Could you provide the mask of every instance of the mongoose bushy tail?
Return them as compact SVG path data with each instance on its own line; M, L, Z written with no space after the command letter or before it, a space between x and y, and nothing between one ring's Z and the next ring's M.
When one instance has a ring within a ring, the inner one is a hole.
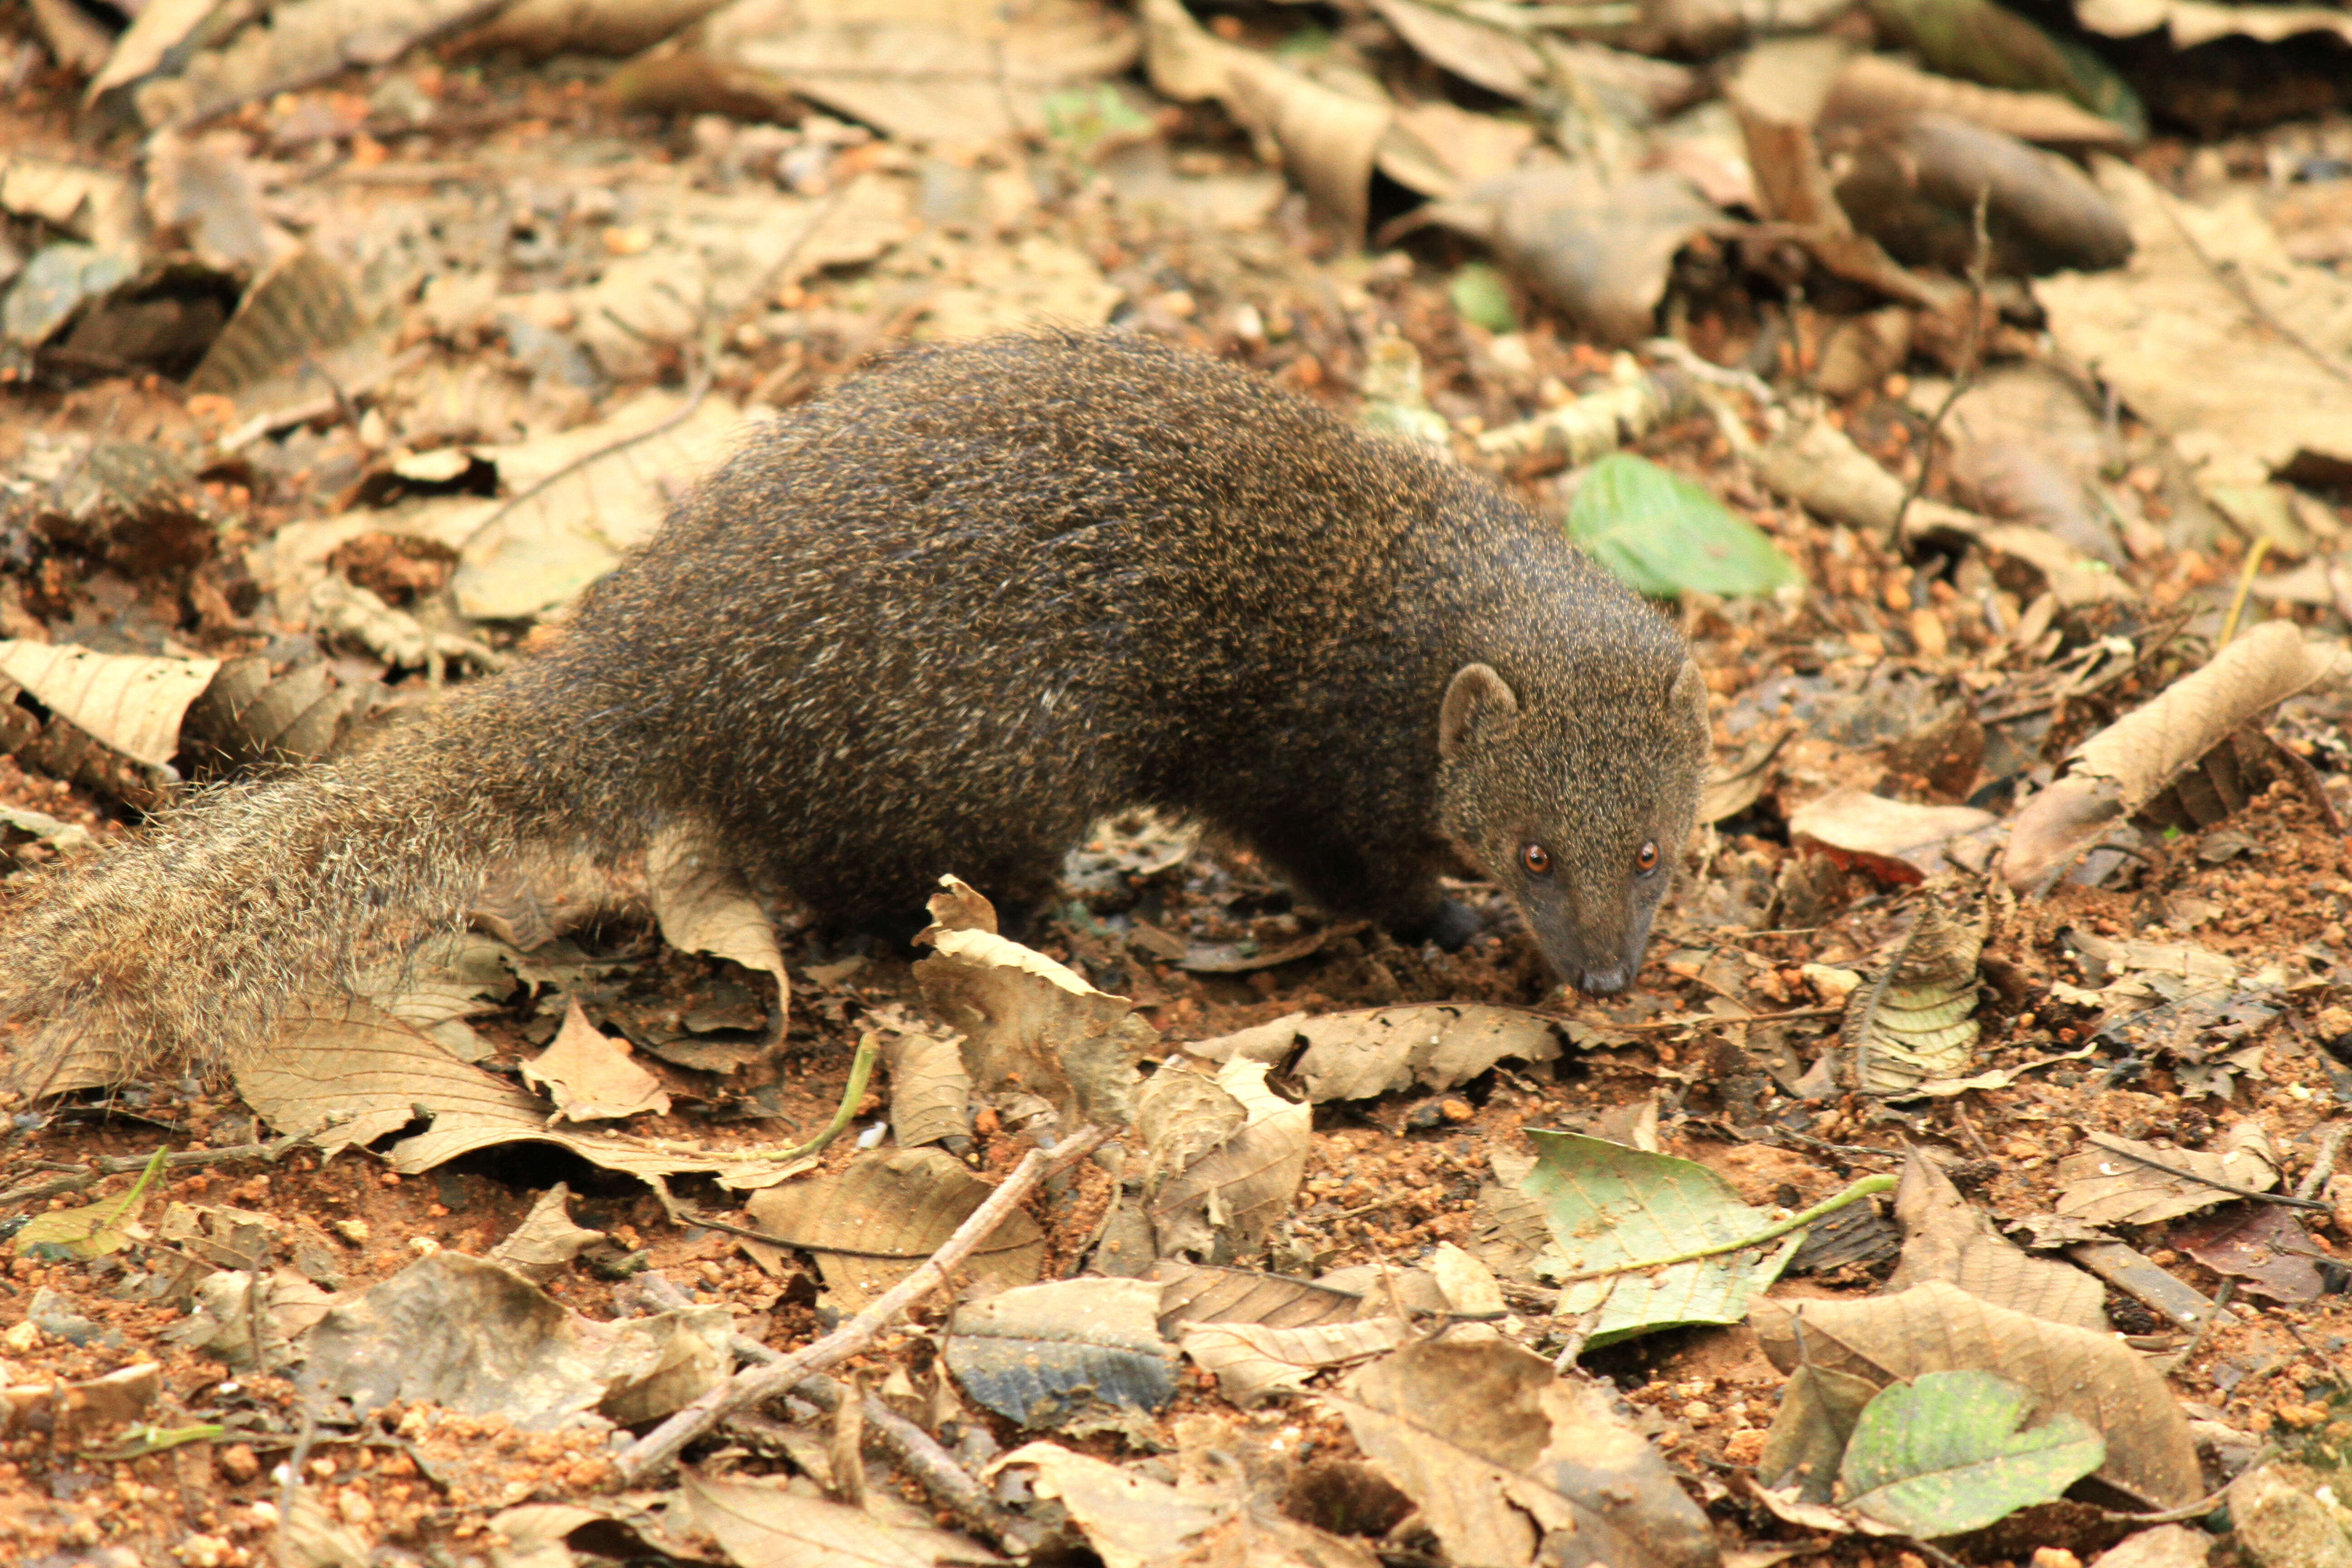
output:
M1479 474L1350 424L1246 371L1123 334L1019 336L908 351L757 431L640 549L587 593L555 646L341 763L207 795L142 842L42 878L0 920L0 1021L87 1016L139 1032L141 1057L225 1059L258 1048L290 994L461 921L489 862L544 844L624 854L674 820L709 829L751 874L842 924L907 921L950 870L1012 909L1050 894L1060 855L1102 814L1140 805L1184 811L1252 843L1329 908L1449 942L1469 933L1436 881L1467 859L1504 888L1561 977L1595 992L1628 984L1692 817L1707 738L1703 686L1676 630L1565 542L1559 527Z

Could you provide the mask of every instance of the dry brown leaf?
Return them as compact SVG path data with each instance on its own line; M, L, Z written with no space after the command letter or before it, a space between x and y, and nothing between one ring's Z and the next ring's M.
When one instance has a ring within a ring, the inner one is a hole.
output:
M633 1058L627 1042L604 1034L591 1024L576 998L571 999L555 1037L540 1055L520 1064L523 1081L545 1091L555 1103L554 1118L574 1121L614 1120L647 1111L656 1115L667 1115L671 1102L658 1078Z
M1143 0L1147 62L1153 85L1168 96L1186 102L1215 98L1258 140L1262 155L1282 163L1314 202L1357 234L1362 234L1369 208L1370 178L1379 150L1392 128L1393 106L1349 96L1289 70L1268 57L1217 39L1193 20L1180 0Z
M1714 1568L1720 1556L1704 1512L1681 1491L1662 1455L1614 1411L1606 1388L1556 1376L1547 1362L1505 1342L1437 1342L1410 1347L1355 1373L1343 1385L1345 1397L1331 1400L1367 1455L1415 1504L1453 1562L1500 1564L1528 1563L1548 1538L1559 1548L1570 1538L1582 1560L1631 1568Z
M964 1035L963 1061L974 1085L986 1093L1016 1085L1055 1104L1070 1131L1081 1124L1124 1125L1132 1120L1137 1072L1134 1057L1159 1037L1126 998L1100 993L1066 967L993 931L939 930L933 937L934 953L914 964L915 976L932 1012Z
M893 1027L881 1034L881 1055L889 1075L889 1116L893 1141L899 1148L915 1148L970 1135L971 1081L963 1068L960 1042L953 1035L943 1036L908 1027Z
M948 0L739 0L699 24L685 39L687 49L725 66L751 70L792 91L907 141L969 144L1043 134L1046 128L1045 100L1057 91L1118 75L1133 64L1140 44L1133 21L1116 10L1075 0L1034 0L1011 12Z
M1275 1392L1303 1390L1308 1378L1320 1371L1388 1353L1409 1341L1417 1331L1404 1319L1390 1317L1293 1328L1230 1321L1192 1324L1184 1329L1178 1342L1182 1351L1197 1366L1216 1375L1222 1394L1242 1408L1254 1408Z
M2093 1331L2106 1330L2103 1288L2094 1277L2059 1261L2035 1258L1995 1232L1990 1215L1970 1206L1943 1173L1914 1149L1907 1153L1895 1197L1896 1215L1905 1234L1902 1258L1880 1293L1895 1295L1929 1279L1942 1280L1993 1305Z
M667 37L727 4L729 0L509 0L494 18L463 40L471 49L511 49L538 59L566 52L621 56L634 55Z
M876 1150L858 1155L840 1173L781 1184L754 1194L746 1205L753 1225L772 1239L761 1246L802 1248L815 1254L830 1303L846 1313L857 1310L919 1268L986 1198L992 1188L940 1149ZM1045 1237L1034 1219L1017 1209L983 1240L968 1268L971 1274L1000 1289L1035 1280L1044 1257Z
M2084 26L2110 37L2136 38L2159 29L2167 33L2174 51L2186 51L2222 37L2241 37L2274 44L2306 34L2332 33L2352 43L2352 19L2340 9L2315 5L2215 4L2209 0L2082 0L2074 14Z
M1430 1004L1422 1005L1355 1010L1311 1017L1295 1015L1228 1036L1186 1046L1188 1053L1219 1062L1246 1058L1270 1066L1286 1060L1301 1040L1307 1044L1295 1069L1310 1103L1377 1097L1415 1086L1432 1093L1456 1087L1486 1071L1506 1057L1536 1063L1553 1060L1561 1053L1561 1035L1556 1019L1529 1010L1493 1005Z
M1309 1105L1286 1102L1266 1087L1264 1065L1237 1059L1220 1069L1217 1085L1244 1107L1248 1121L1228 1140L1161 1184L1150 1206L1161 1256L1208 1248L1221 1234L1243 1249L1257 1242L1287 1212L1304 1173L1313 1115Z
M1453 9L1410 0L1373 0L1375 9L1416 52L1465 79L1500 96L1525 100L1549 82L1552 76L1541 49L1523 32L1508 29Z
M394 1144L388 1155L394 1170L413 1174L477 1149L514 1142L545 1142L571 1151L593 1163L653 1181L684 1171L710 1172L729 1186L751 1187L779 1180L812 1162L793 1165L765 1159L747 1160L606 1135L567 1132L548 1127L544 1102L518 1086L456 1058L430 1037L358 998L311 997L289 1019L266 1056L234 1070L234 1083L247 1105L281 1132L307 1135L325 1152L374 1142L414 1122L423 1110L432 1125Z
M1033 1468L1031 1486L1039 1496L1058 1500L1107 1568L1150 1568L1156 1564L1311 1564L1318 1568L1376 1568L1379 1560L1364 1542L1314 1530L1248 1500L1238 1486L1220 1486L1189 1479L1176 1486L1046 1442L1034 1442L1001 1458L990 1468L992 1474L1013 1465Z
M1818 112L1822 125L1862 125L1922 111L1940 112L2029 142L2092 149L2120 150L2130 144L2130 136L2119 125L2054 94L1991 88L1928 72L1900 56L1859 53L1847 59L1832 82Z
M2151 1510L2181 1506L2203 1495L2203 1483L2185 1416L2154 1368L2109 1333L2070 1327L1992 1305L1942 1281L1928 1281L1901 1294L1857 1301L1760 1300L1749 1316L1767 1354L1785 1372L1801 1363L1796 1318L1802 1314L1802 1358L1817 1366L1865 1379L1876 1387L1927 1371L1969 1369L1990 1371L2029 1388L2048 1410L2074 1414L2105 1435L2108 1456L2096 1475Z
M1898 1100L1933 1091L1937 1085L1958 1079L1972 1062L1981 1028L1974 1016L1980 977L1976 965L1984 937L1984 912L1956 913L1932 899L1921 904L1910 930L1876 984L1855 993L1848 1004L1843 1036L1853 1053L1853 1081L1863 1092Z
M205 689L222 666L219 660L107 654L79 647L12 639L0 642L0 677L16 683L43 704L109 747L152 768L166 767L178 748L181 722L191 703Z
M1313 1327L1395 1313L1399 1303L1414 1304L1424 1297L1416 1270L1392 1274L1382 1283L1396 1286L1368 1292L1240 1268L1161 1260L1153 1265L1147 1277L1162 1287L1160 1323L1162 1333L1173 1338L1183 1326L1208 1323L1245 1323L1280 1329Z
M2352 672L2352 651L2330 641L2308 640L2293 622L2273 620L2246 631L2201 668L2184 677L2075 749L2064 776L2032 799L2015 818L2002 860L2002 873L2011 888L2025 892L2053 878L2108 830L2149 802L2233 731L2274 704L2317 683L2340 680Z
M572 1194L567 1184L559 1183L538 1197L522 1221L487 1255L487 1260L542 1286L567 1270L583 1249L606 1239L606 1233L576 1225L568 1213Z
M2236 1195L2226 1187L2266 1192L2279 1184L2279 1164L2260 1125L2243 1121L2231 1128L2219 1152L2179 1149L2107 1134L2092 1134L2090 1146L2063 1157L2055 1173L2061 1186L2054 1207L2059 1215L2095 1225L2149 1225L2231 1201Z
M1432 203L1381 230L1386 240L1410 228L1433 224L1481 240L1601 340L1630 344L1655 335L1655 315L1675 253L1723 216L1679 174L1654 171L1612 183L1587 168L1546 164L1522 168Z
M2131 236L2107 198L2074 163L2003 133L1942 112L1923 111L1847 134L1834 195L1853 224L1904 263L1966 275L1980 259L1974 217L1980 198L1984 204L1987 241L1982 263L1995 274L2042 274L2065 268L2101 269L2119 266L2131 255Z
M2095 178L2129 226L2136 250L2122 270L2038 279L2032 291L2047 312L2052 337L2068 358L2087 367L2201 470L2200 481L2258 485L2303 461L2334 472L2352 459L2352 283L2327 269L2294 262L2250 195L2234 196L2209 207L2179 201L2126 163L2102 156L2094 163Z
M953 1532L881 1520L868 1510L754 1480L723 1479L689 1473L682 1489L694 1527L718 1542L737 1568L931 1568L943 1563L990 1563L1001 1561L984 1548Z
M1843 867L1866 870L1882 881L1899 886L1916 885L1950 864L1943 850L1948 841L1976 833L1998 820L1991 813L1967 806L1941 806L1898 801L1851 788L1832 791L1798 808L1790 817L1790 837L1822 847Z
M234 132L191 140L167 129L151 137L147 144L145 205L157 230L183 235L191 252L205 265L236 278L252 278L299 247L297 239L263 213L259 185L243 152L245 138Z
M783 1045L790 1001L790 983L772 923L732 858L708 830L696 824L671 823L656 835L646 852L647 894L665 942L676 951L709 953L772 979L777 992L761 1037L747 1040L715 1035L661 1043L658 1054L679 1064L714 1071L734 1070L767 1059Z

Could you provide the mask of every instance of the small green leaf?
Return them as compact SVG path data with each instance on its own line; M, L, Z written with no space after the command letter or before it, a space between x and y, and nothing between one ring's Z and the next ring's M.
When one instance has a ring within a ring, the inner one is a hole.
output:
M2075 1481L2097 1469L2105 1459L2104 1437L2078 1416L2061 1413L2031 1428L2021 1429L2033 1399L2026 1390L1990 1372L1969 1370L1927 1373L1883 1389L1862 1412L1839 1473L1848 1509L1917 1538L1941 1537L1983 1527L2023 1508L2056 1500Z
M1692 1323L1730 1323L1744 1318L1752 1296L1772 1282L1803 1237L1801 1229L1752 1246L1734 1246L1771 1228L1777 1216L1745 1205L1726 1181L1700 1164L1579 1134L1529 1129L1538 1157L1521 1187L1539 1201L1555 1243L1533 1265L1542 1278L1571 1277L1631 1264L1643 1268L1567 1280L1555 1310L1564 1318L1600 1309L1586 1345L1591 1349L1648 1331ZM1696 1252L1707 1255L1655 1267L1650 1263Z
M1516 331L1517 323L1510 289L1497 268L1483 263L1470 263L1458 270L1448 287L1449 299L1454 310L1462 318L1494 333Z
M1662 597L1693 590L1730 596L1765 595L1801 580L1797 568L1766 534L1735 514L1698 483L1639 458L1621 453L1603 457L1588 469L1578 489L1565 528L1570 539L1639 592Z
M17 1252L58 1260L86 1261L117 1251L128 1241L128 1227L167 1161L167 1151L159 1148L131 1188L120 1195L79 1207L52 1211L36 1215L16 1231L14 1240Z
M1108 141L1131 139L1152 128L1152 121L1130 105L1112 84L1105 80L1088 88L1072 88L1048 95L1042 103L1046 136L1080 159L1089 158Z

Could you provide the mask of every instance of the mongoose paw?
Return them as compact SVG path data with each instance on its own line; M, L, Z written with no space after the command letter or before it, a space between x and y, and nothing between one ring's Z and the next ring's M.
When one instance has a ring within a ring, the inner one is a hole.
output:
M1447 899L1441 901L1436 912L1418 934L1423 940L1433 942L1446 952L1458 952L1481 931L1483 923L1478 914L1458 900Z

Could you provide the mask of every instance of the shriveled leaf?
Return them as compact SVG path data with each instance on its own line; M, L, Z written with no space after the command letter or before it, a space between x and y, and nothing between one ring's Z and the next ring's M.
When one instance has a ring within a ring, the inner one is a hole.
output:
M478 454L496 463L509 495L497 501L451 499L430 503L430 510L447 518L437 532L462 531L466 541L451 588L463 613L478 619L523 618L566 602L617 563L623 552L650 536L668 510L672 488L688 484L715 468L741 429L741 418L715 399L688 404L665 394L648 392L600 422L513 447L478 449Z
M2020 892L2037 887L2061 870L2112 827L2151 799L2238 727L2282 700L2318 683L2338 681L2352 672L2352 653L2338 644L2308 639L2293 622L2265 622L2242 634L2201 668L2184 677L2075 749L2064 776L2032 799L2018 815L2002 858L2002 875Z
M714 835L693 825L673 824L656 834L646 853L647 895L666 942L677 951L707 952L768 977L775 985L775 999L762 1030L728 1030L677 1036L650 1043L664 1058L703 1070L729 1071L768 1059L783 1045L791 986L772 923L734 858Z
M782 1486L739 1479L722 1479L689 1473L682 1489L694 1526L715 1540L737 1568L928 1568L943 1562L994 1562L985 1548L942 1531L920 1531L891 1527L861 1509L791 1490Z
M888 1112L894 1142L902 1148L916 1148L970 1134L971 1081L963 1068L957 1039L912 1028L890 1029L881 1037L881 1047L889 1079Z
M1491 23L1464 11L1426 4L1420 0L1373 0L1378 12L1416 52L1477 86L1504 97L1526 100L1552 79L1544 54L1526 34Z
M1932 900L1922 904L1908 933L1877 984L1855 993L1848 1006L1843 1037L1853 1051L1854 1082L1864 1092L1899 1098L1935 1092L1939 1083L1958 1079L1971 1064L1981 1028L1974 1016L1980 977L1976 965L1985 934L1981 913L1970 920Z
M1408 225L1433 224L1480 240L1528 282L1603 342L1631 344L1653 335L1674 256L1722 215L1680 174L1662 172L1637 174L1612 184L1582 166L1545 165L1522 169L1471 185L1410 216Z
M752 1224L775 1244L814 1253L832 1305L854 1312L915 1270L984 1201L992 1188L940 1149L868 1151L837 1173L782 1184L753 1194L747 1205ZM1044 1238L1034 1219L1016 1210L975 1251L967 1272L1003 1288L1034 1280L1044 1256Z
M2097 1468L2105 1456L2101 1436L2077 1416L2062 1412L2028 1426L2033 1396L2015 1384L1987 1371L1929 1372L1883 1389L1863 1412L1845 1451L1841 1475L1848 1508L1921 1539L1980 1528L2025 1507L2054 1500L2074 1481Z
M1843 868L1865 872L1882 884L1913 886L1950 864L1944 848L1950 840L1979 832L1997 820L1991 813L1967 806L1925 805L1896 800L1851 788L1832 791L1807 803L1790 815L1790 831L1792 842L1820 846Z
M1809 1363L1796 1366L1782 1392L1757 1467L1758 1480L1767 1489L1786 1489L1804 1504L1822 1505L1833 1500L1840 1463L1862 1411L1880 1391L1881 1381Z
M1685 1324L1736 1322L1748 1312L1749 1299L1775 1279L1803 1237L1796 1232L1748 1247L1726 1247L1765 1232L1777 1216L1742 1203L1728 1183L1701 1164L1573 1133L1529 1130L1538 1157L1524 1185L1543 1202L1554 1247L1534 1266L1538 1276L1564 1281L1557 1312L1568 1317L1598 1310L1586 1343L1592 1349L1643 1332ZM1656 1267L1641 1266L1702 1249L1709 1255Z
M128 257L75 241L57 241L37 250L0 300L0 339L29 347L45 342L89 302L101 299L133 278L137 267Z
M1207 1248L1220 1234L1238 1247L1255 1245L1286 1213L1304 1174L1313 1113L1308 1104L1286 1102L1266 1086L1264 1065L1235 1059L1218 1073L1218 1086L1244 1107L1247 1121L1234 1134L1162 1184L1150 1205L1161 1255Z
M1896 55L1858 54L1844 62L1821 107L1820 117L1824 125L1874 123L1925 110L1942 113L2032 142L2119 151L2130 145L2131 136L2124 127L2053 93L1992 88L1927 71Z
M990 930L934 930L933 954L916 963L914 974L933 1014L964 1034L963 1059L973 1084L985 1092L1015 1084L1055 1103L1066 1124L1126 1125L1132 1118L1137 1072L1133 1058L1158 1038L1127 998L1099 992L1066 966Z
M221 668L219 660L98 653L85 647L12 639L0 642L0 674L106 745L140 763L158 768L168 765L176 750L183 716Z
M2209 0L2083 0L2075 12L2076 19L2088 29L2109 37L2136 38L2161 29L2174 50L2185 52L2221 38L2240 37L2275 44L2306 34L2331 33L2352 43L2352 21L2339 9L2320 5L2213 4Z
M555 1103L557 1118L575 1121L615 1120L646 1111L666 1116L671 1103L657 1077L633 1059L627 1043L595 1028L574 998L570 1001L556 1037L539 1056L520 1065L523 1080L545 1091Z
M1548 1016L1516 1008L1457 1003L1347 1011L1311 1017L1297 1015L1186 1047L1188 1053L1221 1062L1244 1058L1269 1065L1287 1060L1299 1041L1307 1042L1295 1068L1311 1103L1375 1098L1417 1086L1432 1093L1452 1089L1485 1072L1506 1057L1533 1063L1555 1059L1562 1049L1559 1024Z
M1413 1290L1362 1292L1246 1269L1161 1260L1154 1265L1147 1277L1161 1288L1160 1327L1163 1334L1173 1338L1184 1326L1210 1323L1241 1323L1280 1329L1304 1328L1353 1321L1394 1310L1393 1300L1414 1300Z
M2104 1292L2097 1280L2079 1269L2055 1260L2035 1258L1997 1233L1990 1215L1969 1206L1944 1173L1915 1149L1907 1154L1894 1201L1904 1233L1903 1255L1884 1291L1893 1295L1929 1279L1941 1279L1994 1305L2093 1331L2105 1330Z
M153 77L131 93L142 120L151 127L191 124L254 99L316 82L348 67L384 65L398 58L410 45L475 21L496 10L502 0L424 0L390 16L365 0L292 0L271 9L267 24L249 23L218 47L194 52L175 75Z
M1724 596L1763 595L1801 580L1796 566L1765 533L1730 510L1704 486L1640 458L1620 453L1602 458L1582 477L1566 521L1569 537L1639 592L1661 597L1696 590Z
M2059 1215L2097 1225L2152 1224L2228 1202L2234 1194L2227 1187L2262 1191L2277 1186L2278 1163L2260 1125L2250 1121L2232 1126L2219 1151L2177 1149L2105 1133L2089 1134L2090 1146L2063 1158L2055 1173L2062 1186L2054 1207ZM2227 1184L2217 1188L2199 1177Z
M1160 1408L1175 1394L1176 1348L1162 1339L1157 1327L1160 1287L1139 1279L1079 1279L1015 1288L958 1310L950 1320L942 1354L961 1384L974 1400L1024 1426L1088 1430Z
M567 1269L582 1250L605 1239L607 1233L575 1225L567 1211L572 1195L567 1184L559 1183L537 1198L523 1220L488 1256L487 1260L508 1269L536 1284L543 1285Z
M1715 1568L1720 1555L1705 1514L1680 1489L1662 1456L1614 1409L1605 1388L1556 1376L1544 1360L1500 1341L1416 1344L1360 1370L1343 1384L1344 1397L1331 1399L1367 1456L1412 1500L1453 1562L1517 1564L1530 1561L1540 1543L1622 1568Z
M1033 1488L1039 1496L1060 1500L1108 1568L1143 1568L1167 1560L1227 1521L1234 1512L1229 1500L1182 1489L1051 1443L1033 1442L1003 1456L992 1468L1028 1467L1034 1470Z
M599 1409L618 1421L656 1419L708 1388L727 1371L730 1313L712 1305L606 1322L577 1314L503 1268L452 1251L431 1253L375 1287L332 1305L303 1339L304 1377L321 1394L349 1399L362 1411L397 1400L430 1403L471 1415L496 1415L526 1430L555 1430Z
M2109 1332L2076 1329L1993 1306L1938 1280L1895 1295L1857 1301L1759 1300L1750 1318L1763 1348L1776 1365L1791 1372L1801 1361L1866 1380L1879 1386L1927 1372L1973 1369L1996 1373L2026 1387L2046 1409L2077 1415L2105 1438L2107 1455L2095 1474L2153 1510L2182 1506L2204 1493L2189 1424L2158 1371Z
M2297 1307L2314 1301L2326 1289L2320 1265L2326 1258L2305 1229L2301 1216L2284 1206L2264 1203L2242 1203L2169 1229L2167 1244L2189 1255L2217 1273L2241 1279L2247 1292Z
M1852 135L1834 193L1857 228L1876 239L1900 262L1965 275L1978 260L1975 213L1980 198L1985 205L1986 267L1996 273L2037 275L2069 268L2094 270L2118 267L2131 255L2132 236L2110 201L2075 164L2006 133L1939 112L1921 111Z

